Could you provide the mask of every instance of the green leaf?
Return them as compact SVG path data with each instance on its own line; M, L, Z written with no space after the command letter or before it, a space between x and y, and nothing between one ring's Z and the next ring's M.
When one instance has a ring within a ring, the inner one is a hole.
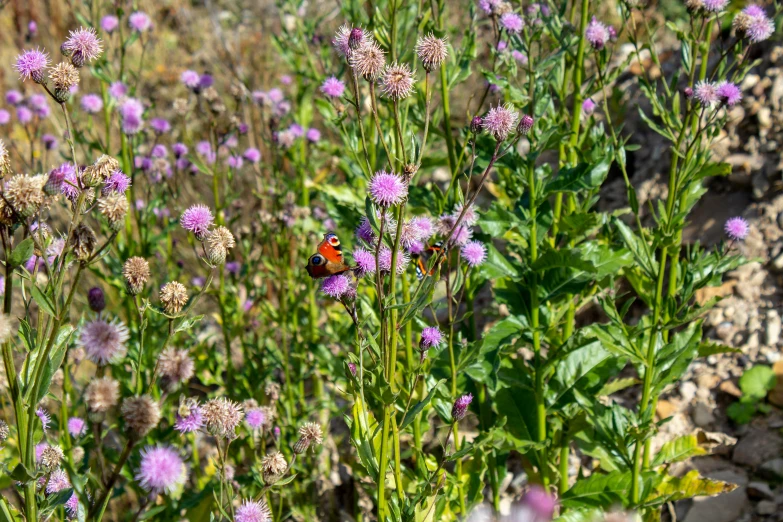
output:
M698 357L706 357L710 355L718 354L731 353L742 353L742 349L727 346L722 344L711 341L707 341L700 344L698 348Z
M612 154L606 156L602 161L594 165L590 165L585 163L581 163L572 168L561 169L556 177L547 183L545 189L545 193L561 192L576 192L584 190L591 190L599 188L607 177L611 163Z
M616 471L607 474L595 473L586 479L577 481L575 485L562 495L562 504L566 507L609 507L617 504L628 505L627 495L631 488L631 472Z
M28 237L17 245L12 251L9 257L8 262L11 268L15 268L25 263L33 255L34 247L33 239Z
M762 365L757 365L744 372L739 381L739 386L744 395L743 400L763 400L766 396L768 391L772 390L775 386L777 381L775 373L771 367Z
M53 317L56 317L55 306L51 299L44 293L40 289L37 285L31 285L31 293L33 298L40 308L47 314Z
M708 454L707 450L699 446L698 437L694 434L679 437L666 443L662 447L655 457L652 464L655 467L665 464L682 461L693 456L698 456Z
M554 268L567 268L578 269L587 272L595 272L595 266L590 262L585 260L578 249L561 249L561 250L547 249L536 261L531 268L536 271L542 271Z
M436 385L432 387L426 397L407 412L400 425L399 429L402 430L407 427L424 408L429 404L437 390L437 389L442 383L446 382L446 379L440 379Z
M698 470L693 470L681 477L676 477L669 475L665 475L662 481L655 489L644 501L657 500L664 502L674 501L691 498L698 496L714 496L730 492L739 487L735 484L710 479L700 476Z
M647 246L643 239L639 237L623 222L616 218L612 218L612 223L618 230L624 243L633 256L637 263L646 273L649 278L653 280L657 278L658 265L657 261L650 256Z
M513 389L503 388L496 395L496 404L497 410L507 417L507 434L510 442L519 447L527 447L531 442L535 441L536 425L535 397L532 391L520 388Z
M30 474L23 464L19 463L8 475L14 480L23 484L35 480L36 477L34 475Z

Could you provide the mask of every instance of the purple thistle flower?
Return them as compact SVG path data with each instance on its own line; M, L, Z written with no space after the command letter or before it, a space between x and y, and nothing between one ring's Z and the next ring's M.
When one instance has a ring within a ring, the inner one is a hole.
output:
M491 15L495 6L499 3L499 0L478 0L477 4L480 9L487 15Z
M178 486L184 484L187 478L187 474L184 462L173 448L169 446L147 446L142 451L141 463L136 477L141 487L148 491L155 493L171 492Z
M96 59L102 54L102 42L97 36L95 29L91 27L87 28L81 27L75 31L71 31L67 40L62 44L61 49L67 53L70 53L71 61L74 66L79 67Z
M721 82L716 89L716 93L721 103L731 107L737 104L742 98L742 94L740 89L736 84L729 82Z
M461 256L470 267L476 267L481 265L486 260L486 247L481 243L477 241L470 241L463 246L460 251Z
M171 130L171 126L167 119L159 118L152 118L150 121L150 125L155 132L159 134L167 133Z
M121 322L117 321L110 322L100 318L84 324L82 328L77 344L83 348L88 359L97 364L104 365L114 362L124 356L127 350L125 344L129 338L128 328Z
M752 4L745 7L742 11L745 15L752 17L766 17L767 14L764 8L756 4Z
M11 90L6 93L6 102L12 105L17 105L23 101L24 97L19 91L15 90Z
M4 109L0 109L0 125L5 125L9 123L11 118L11 117L10 113L6 110Z
M592 115L596 107L596 104L589 98L588 98L583 101L582 106L582 111L584 115L588 116Z
M304 135L304 130L301 125L295 123L290 126L288 130L292 135L296 137L300 137Z
M257 502L250 500L244 500L240 506L238 506L235 513L234 522L269 522L272 520L271 516L271 512L266 502L262 500Z
M46 150L55 150L58 146L58 141L54 135L48 134L44 134L41 139L43 143Z
M200 81L200 76L197 72L190 70L186 70L180 74L180 81L187 87L191 89L195 89L199 87Z
M729 2L729 0L703 0L703 7L705 11L712 12L719 12L725 9Z
M19 123L24 124L30 123L32 121L33 115L32 111L28 108L24 106L18 106L16 109L16 115Z
M391 249L385 246L382 246L379 255L379 267L382 272L389 272L391 268L392 258L392 253ZM397 274L402 274L410 260L409 255L405 252L397 252L396 269Z
M252 408L248 409L245 415L245 421L250 428L254 430L261 429L264 425L266 420L266 416L264 412L261 408Z
M400 176L393 173L388 173L385 171L378 171L371 179L369 185L369 192L374 202L379 205L386 207L399 204L407 197L408 189L407 185Z
M214 83L214 79L212 75L208 74L202 74L199 80L199 88L205 89L212 86Z
M464 211L464 215L462 217L461 225L471 226L478 222L479 217L478 213L475 207L471 205ZM463 214L464 204L459 202L455 207L451 215L453 219L451 226L453 227L459 217L459 216Z
M372 38L370 33L360 28L353 28L348 25L344 25L339 28L332 41L334 47L341 56L349 57L352 50L357 48L364 43Z
M247 148L243 154L243 157L248 161L252 163L258 163L261 159L261 152L256 148Z
M359 226L355 229L355 234L357 238L369 244L373 244L376 239L371 223L367 217L363 217L361 221Z
M715 85L713 83L705 81L699 81L694 88L694 96L700 104L706 107L712 106L719 100Z
M154 146L150 152L150 156L153 158L165 158L168 154L168 150L164 144L158 144Z
M527 56L523 53L517 50L513 50L511 53L512 57L523 66L528 64L528 60Z
M44 450L50 445L45 442L42 442L35 445L35 459L36 461L40 461L42 455Z
M52 170L47 184L51 183L50 190L54 191L58 188L66 198L72 201L76 199L80 192L76 173L72 164L68 163L64 163Z
M72 437L76 438L80 437L85 434L86 430L86 422L82 418L76 417L70 417L67 424L67 428L69 433Z
M80 104L82 109L89 114L95 114L99 112L103 109L103 101L100 96L90 93L82 96Z
M61 469L57 469L50 474L45 490L47 494L51 494L70 488L71 486L67 473Z
M585 37L586 39L594 49L599 50L603 49L604 45L612 38L606 26L595 18L594 16L588 25L585 31Z
M104 195L114 192L123 194L127 191L131 184L131 178L120 171L116 171L110 175L104 185L103 192Z
M316 143L320 140L321 136L321 134L319 130L315 128L309 128L307 131L305 136L307 140L311 142L312 143Z
M336 274L324 279L320 290L327 295L335 299L339 299L345 295L349 290L351 283L348 277L343 274Z
M150 17L146 13L142 11L136 11L130 15L128 20L130 28L135 31L140 33L145 32L151 28L152 24Z
M280 78L280 82L284 85L289 85L291 84L293 80L291 76L289 75L282 75Z
M522 504L532 511L535 516L535 520L547 521L552 520L555 509L557 505L557 500L555 496L549 493L539 485L533 485L529 491L524 496L522 500Z
M425 246L423 242L419 241L412 241L406 248L407 252L411 255L420 255L424 252Z
M178 414L173 428L182 433L189 433L194 432L202 428L204 424L203 416L199 407L190 408L190 414L185 417L180 417Z
M361 277L367 274L371 274L375 273L376 267L376 262L374 253L360 247L356 247L352 253L353 258L358 268L356 271L356 276Z
M416 236L418 240L425 241L434 235L435 231L435 227L432 221L432 219L427 216L417 216L410 219L409 225L416 230Z
M127 86L123 82L117 81L112 83L109 87L108 91L111 97L115 99L119 99L123 97L127 94L128 90Z
M451 237L450 242L452 244L462 246L466 245L472 236L472 231L470 227L466 225L459 225L455 230Z
M14 67L19 72L20 77L23 81L29 78L38 84L44 80L44 71L49 67L49 57L47 53L38 49L34 49L25 51L17 57Z
M102 30L110 34L114 32L119 25L119 21L117 17L113 15L107 15L101 18L100 25Z
M754 17L749 24L746 33L752 43L757 43L767 39L775 32L775 26L774 22L765 16L763 17Z
M421 333L420 347L424 349L436 348L442 343L443 337L438 327L424 327Z
M749 230L749 225L746 220L740 217L733 217L726 221L724 229L729 238L733 240L742 240L747 237Z
M243 160L241 156L234 155L230 155L232 156L229 156L227 162L228 166L234 169L238 169L242 167L243 165Z
M214 218L209 208L204 205L197 204L192 206L183 212L180 218L180 224L186 231L193 232L197 239L201 242L207 235L210 228L214 223Z
M175 156L175 157L179 158L186 155L188 152L188 147L185 145L181 143L176 143L172 146L172 150Z
M48 412L43 408L38 408L35 412L41 423L45 432L48 428L51 422L51 418Z
M345 89L345 83L333 76L326 79L321 86L321 91L327 96L336 98L342 96Z
M490 109L482 119L482 127L498 141L504 141L513 130L518 119L519 115L510 104L503 106L498 106Z
M514 33L517 34L521 32L524 27L525 23L521 16L513 12L509 12L502 15L499 20L500 25L510 33Z
M461 420L466 416L468 408L473 399L473 395L469 393L458 398L454 403L452 410L452 416L454 421L457 422Z
M499 51L501 52L507 49L508 47L508 43L505 41L499 41L497 45L497 51Z
M122 128L124 133L129 134L134 134L140 131L143 124L142 116L144 111L144 107L140 101L134 98L128 98L123 101L119 108L122 121Z

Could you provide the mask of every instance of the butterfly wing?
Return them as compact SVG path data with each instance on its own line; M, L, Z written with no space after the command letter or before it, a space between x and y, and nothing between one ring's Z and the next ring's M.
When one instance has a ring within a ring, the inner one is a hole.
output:
M427 272L427 267L432 256L438 254L442 249L442 242L439 241L426 249L424 253L416 258L416 275L419 280L423 279L426 274L433 275L435 267ZM445 260L441 257L440 262L441 263Z
M332 262L324 255L320 253L311 255L305 268L311 278L316 279L324 278L333 275L348 271L350 267L342 262Z
M343 260L342 249L339 238L333 233L326 233L324 238L318 246L317 252L323 256L328 262L342 265L344 264Z

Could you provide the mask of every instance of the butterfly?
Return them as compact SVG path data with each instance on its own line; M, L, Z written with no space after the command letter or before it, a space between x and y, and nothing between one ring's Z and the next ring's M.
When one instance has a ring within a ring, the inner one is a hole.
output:
M336 234L332 233L326 233L323 239L317 248L317 253L311 255L305 268L312 279L316 279L323 278L350 270L350 267L344 263L340 241Z
M423 279L426 274L431 275L434 273L435 267L428 272L427 267L432 256L438 254L442 249L442 242L438 241L431 246L427 247L422 254L418 254L413 256L416 260L416 275L419 280ZM445 260L441 257L440 261L441 263Z

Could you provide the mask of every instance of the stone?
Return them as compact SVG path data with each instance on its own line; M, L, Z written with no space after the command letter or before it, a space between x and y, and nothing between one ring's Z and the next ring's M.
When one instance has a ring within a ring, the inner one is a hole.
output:
M741 439L734 449L732 460L737 464L755 469L765 462L780 456L783 451L783 438L777 433L761 430L753 430Z
M713 413L713 409L707 404L699 400L693 407L691 416L695 425L699 427L704 428L715 422L715 418Z
M664 400L659 400L657 405L656 412L659 419L663 419L668 418L674 415L679 409L677 405L670 401Z
M769 485L765 482L757 481L751 481L748 485L748 495L750 498L761 499L765 499L769 500L774 499L774 494L772 490Z
M708 478L739 485L734 491L713 497L696 497L691 508L685 517L684 522L736 522L742 514L748 502L746 488L748 480L745 475L733 470L723 470L707 474Z
M726 380L721 383L719 387L720 391L727 394L739 398L743 394L736 384L731 380Z
M768 396L769 402L778 406L783 406L783 360L779 360L773 364L772 368L777 378L775 387L769 392Z
M680 394L684 403L690 403L695 397L698 388L697 388L696 384L691 381L685 381L680 385L679 390Z
M758 469L759 475L770 480L783 480L783 458L778 457L767 461L761 464Z
M781 253L781 254L774 258L771 264L772 269L777 272L783 272L783 253ZM783 215L783 213L780 214Z
M763 516L775 514L777 511L777 505L775 502L768 500L763 500L758 503L756 507L756 511L759 515L763 515Z
M774 310L768 310L766 316L765 339L765 343L769 346L776 346L780 340L781 330L783 326L780 315Z

